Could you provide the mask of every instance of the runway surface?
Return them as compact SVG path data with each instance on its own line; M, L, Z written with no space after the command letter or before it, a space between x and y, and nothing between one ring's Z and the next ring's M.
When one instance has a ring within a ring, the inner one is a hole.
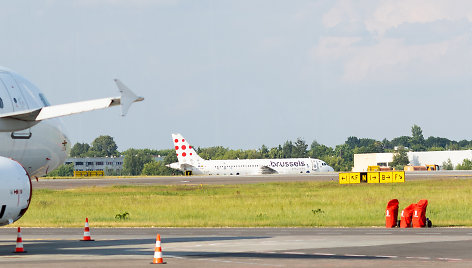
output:
M21 254L10 253L15 249L16 228L0 228L0 267L20 267L24 266L45 267L102 267L106 266L123 267L140 267L149 266L153 258L155 239L158 232L161 236L164 259L169 267L447 267L472 267L472 228L395 229L373 228L112 228L94 228L91 222L92 242L81 242L83 228L23 228L24 249L29 253Z
M338 173L333 172L331 173L308 174L294 175L271 175L249 176L186 176L164 177L120 178L114 179L110 178L96 179L41 179L38 181L33 180L33 188L38 189L44 188L53 189L61 189L94 186L129 185L160 185L191 184L195 185L204 184L241 184L256 183L302 181L329 181L338 182ZM413 180L458 178L467 179L472 179L472 172L468 171L440 171L436 172L410 172L406 173L406 181Z

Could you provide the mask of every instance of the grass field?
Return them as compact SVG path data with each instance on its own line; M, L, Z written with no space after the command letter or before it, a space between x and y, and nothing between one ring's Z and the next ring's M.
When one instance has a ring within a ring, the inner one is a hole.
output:
M56 227L82 227L86 216L93 227L149 227L154 226L167 227L309 227L328 226L332 227L349 226L384 226L386 205L389 200L395 198L400 201L400 211L411 203L415 203L422 199L428 199L429 203L426 216L432 220L434 226L472 226L472 180L456 179L414 181L397 184L372 184L340 185L335 182L298 182L234 185L157 186L129 186L93 187L63 190L34 190L32 202L28 211L15 225L19 226ZM117 219L115 215L128 213L125 219Z

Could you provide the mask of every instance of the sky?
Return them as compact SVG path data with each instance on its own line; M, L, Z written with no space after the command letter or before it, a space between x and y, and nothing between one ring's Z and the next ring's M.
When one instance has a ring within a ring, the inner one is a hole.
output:
M472 86L472 1L393 0L389 1L351 1L347 0L287 1L260 0L256 1L102 0L63 1L57 0L3 1L0 5L0 65L15 70L39 87L53 105L120 95L112 79L117 78L146 100L132 106L127 117L121 117L119 107L66 117L62 120L72 143L90 143L100 135L111 135L121 151L131 148L172 149L171 133L181 133L196 147L220 146L236 149L257 149L263 144L270 147L301 137L309 144L314 140L329 147L341 144L350 136L383 140L411 134L412 124L422 127L424 136L439 136L455 140L472 139L471 108Z

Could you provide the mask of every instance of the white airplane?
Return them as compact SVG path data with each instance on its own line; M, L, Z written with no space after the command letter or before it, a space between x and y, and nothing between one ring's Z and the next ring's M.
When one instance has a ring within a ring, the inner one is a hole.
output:
M195 150L181 134L172 134L172 136L178 160L178 162L172 163L166 166L185 172L185 175L199 174L214 175L251 175L274 174L302 174L318 172L331 172L335 170L322 160L310 158L267 159L221 160L205 160L198 156Z
M116 78L115 81L121 93L120 97L98 99L51 106L45 97L36 86L18 74L4 67L0 67L0 226L10 224L17 220L25 213L29 206L32 193L31 177L39 177L56 168L64 162L70 149L70 142L58 117L120 105L124 116L133 102L142 101L143 97L138 97Z

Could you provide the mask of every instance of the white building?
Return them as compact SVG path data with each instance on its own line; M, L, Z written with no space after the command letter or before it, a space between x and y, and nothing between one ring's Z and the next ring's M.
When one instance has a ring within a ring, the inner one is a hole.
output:
M462 150L458 151L438 151L416 152L409 152L407 153L410 163L410 165L414 166L437 165L441 166L450 159L454 167L459 164L463 164L462 163L464 159L472 159L472 150ZM390 164L393 160L393 153L372 153L368 154L354 154L354 164L353 171L360 172L367 171L368 166L390 166Z
M106 171L121 172L123 167L123 163L124 157L92 157L74 158L70 158L66 160L65 164L69 164L74 163L74 171L96 171L94 170Z

